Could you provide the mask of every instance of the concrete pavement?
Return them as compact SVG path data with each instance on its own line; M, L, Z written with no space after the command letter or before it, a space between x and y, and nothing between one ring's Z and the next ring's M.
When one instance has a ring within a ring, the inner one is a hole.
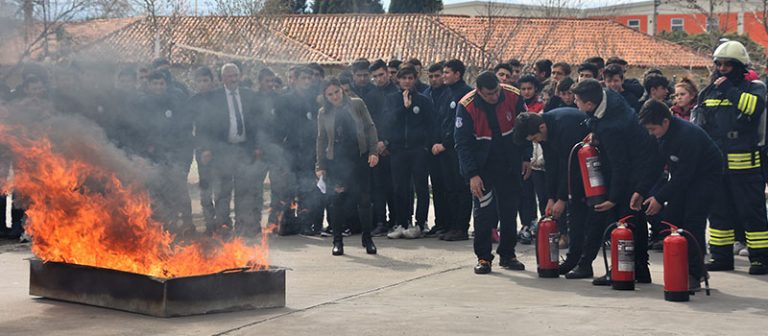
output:
M623 292L592 286L587 280L539 279L535 273L535 257L531 246L519 246L519 256L529 269L523 272L509 271L496 267L491 275L477 276L472 271L475 261L470 242L445 242L434 239L392 240L377 238L380 254L375 256L366 255L356 235L345 239L346 256L334 257L330 254L330 238L292 236L272 239L272 263L291 268L287 275L287 304L286 308L164 319L100 308L30 297L28 293L28 265L25 258L31 257L28 245L11 244L0 246L0 335L322 335L326 334L349 335L539 335L543 334L586 335L764 335L768 326L768 277L747 276L747 258L736 257L737 272L714 273L711 282L715 290L710 298L698 293L689 303L671 303L663 300L661 253L651 252L654 284L638 285L635 292ZM596 271L602 269L600 259L595 262Z

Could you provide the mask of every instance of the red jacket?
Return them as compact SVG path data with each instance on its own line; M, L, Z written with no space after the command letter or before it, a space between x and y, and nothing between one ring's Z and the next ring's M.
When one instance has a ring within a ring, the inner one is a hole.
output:
M516 158L511 162L522 160L524 157L526 161L530 160L531 154L531 147L530 142L522 146L514 144L512 134L516 117L520 113L525 111L525 105L523 99L519 95L519 89L502 83L499 101L492 107L481 98L477 96L476 90L472 91L461 100L457 110L455 130L454 135L461 173L468 179L478 174L484 167L491 149L492 130L488 121L486 111L482 108L494 108L502 138L505 147L511 149L510 156ZM521 165L516 165L518 170Z

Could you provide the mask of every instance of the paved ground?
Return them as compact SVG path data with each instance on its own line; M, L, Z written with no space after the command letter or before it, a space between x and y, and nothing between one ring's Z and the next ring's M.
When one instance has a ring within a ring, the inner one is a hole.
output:
M458 335L481 334L527 335L556 334L579 335L761 335L768 324L768 277L753 277L746 274L747 258L737 257L737 272L713 274L712 285L715 289L711 298L698 294L688 303L672 303L663 301L661 254L652 253L654 284L639 286L635 292L621 292L593 286L586 280L538 279L535 274L535 259L530 246L522 246L519 256L530 270L517 272L496 268L491 275L478 276L471 273L474 262L470 241L449 243L433 239L397 240L377 239L380 255L368 256L359 244L359 236L347 237L346 256L331 257L329 238L277 237L272 244L273 264L290 267L287 277L287 306L282 309L216 314L181 318L162 319L82 305L37 298L28 296L28 265L25 259L31 256L28 245L11 244L0 246L0 335L324 335Z

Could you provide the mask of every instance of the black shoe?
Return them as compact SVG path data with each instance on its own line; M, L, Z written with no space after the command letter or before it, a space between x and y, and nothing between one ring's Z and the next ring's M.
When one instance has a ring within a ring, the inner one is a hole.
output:
M518 235L517 239L518 243L525 245L530 245L531 244L533 240L533 236L530 231L531 230L527 227L523 227L518 234Z
M730 271L734 270L734 265L732 261L730 263L718 261L714 259L712 259L705 264L707 271Z
M491 265L491 261L488 261L483 259L479 259L477 264L474 268L474 273L477 274L486 274L491 273L492 268Z
M754 275L763 275L768 274L768 268L766 265L759 261L752 261L749 270L749 274Z
M371 236L376 237L381 237L386 236L389 231L389 230L384 223L378 223L371 233Z
M659 240L654 240L650 242L649 241L649 245L648 249L654 251L663 251L663 239L657 239Z
M578 265L565 275L566 279L582 279L589 278L593 277L593 270L591 266L584 266Z
M516 257L501 257L500 259L499 266L500 266L506 269L513 270L517 270L521 271L525 270L525 265L520 262Z
M652 283L651 275L649 269L648 264L640 266L636 266L635 275L635 281L638 283L642 283L647 284Z
M441 235L445 233L445 230L438 226L433 226L429 231L425 233L424 237L429 238L439 237Z
M344 253L343 243L341 242L334 242L333 244L332 255L337 256L343 255Z
M448 241L462 241L470 239L466 231L460 230L455 230L450 232L443 237L443 240Z
M611 286L612 282L608 274L605 275L594 279L593 278L592 284L595 286Z
M574 267L577 265L577 262L572 262L566 259L566 260L561 263L558 267L558 273L561 275L565 275L575 268Z
M694 292L692 293L698 292L702 290L701 283L704 280L700 277L696 277L689 274L688 283L689 281L689 292Z
M372 240L368 240L363 242L363 246L366 250L366 253L369 254L373 255L377 254L377 249L373 241Z

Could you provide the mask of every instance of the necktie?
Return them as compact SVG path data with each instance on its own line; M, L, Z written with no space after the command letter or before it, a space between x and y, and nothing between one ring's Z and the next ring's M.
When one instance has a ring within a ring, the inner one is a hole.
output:
M240 105L238 103L238 98L239 96L236 91L231 91L232 98L236 116L237 135L240 136L244 133L243 117L240 109Z

